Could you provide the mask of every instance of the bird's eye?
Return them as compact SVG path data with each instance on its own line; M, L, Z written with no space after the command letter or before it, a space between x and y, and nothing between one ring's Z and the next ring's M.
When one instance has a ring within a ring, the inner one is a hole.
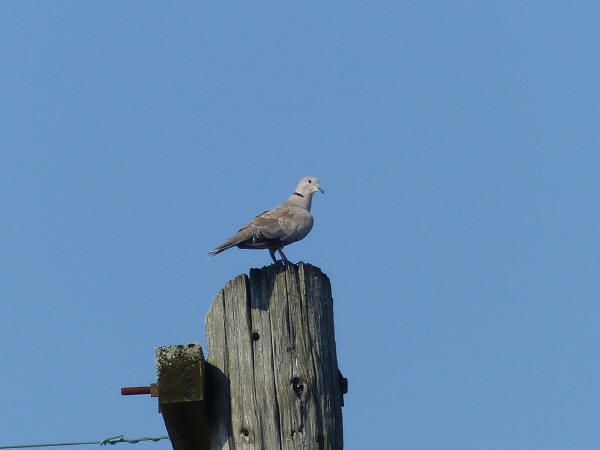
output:
M308 183L312 183L312 180L310 179L309 178Z

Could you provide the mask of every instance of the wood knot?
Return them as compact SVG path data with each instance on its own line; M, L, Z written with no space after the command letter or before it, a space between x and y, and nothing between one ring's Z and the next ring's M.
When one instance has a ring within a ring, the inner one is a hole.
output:
M303 380L299 377L292 377L291 382L292 388L298 398L302 398L305 396L306 392L306 385Z
M260 338L260 333L259 335L258 331L252 331L250 335L251 337L251 341L254 342L258 341Z
M291 438L294 439L299 435L302 436L302 435L304 431L304 427L303 425L299 425L301 426L296 430L292 430L291 434Z
M249 439L249 435L250 433L248 429L244 427L242 427L240 431L241 437L243 440L247 442Z

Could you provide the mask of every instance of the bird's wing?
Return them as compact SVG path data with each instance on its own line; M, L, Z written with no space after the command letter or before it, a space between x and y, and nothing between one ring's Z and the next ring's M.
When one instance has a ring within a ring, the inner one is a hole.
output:
M280 207L275 209L264 212L251 221L248 225L255 229L254 236L254 241L267 240L275 240L284 243L291 240L301 227L304 221L298 215L297 208Z

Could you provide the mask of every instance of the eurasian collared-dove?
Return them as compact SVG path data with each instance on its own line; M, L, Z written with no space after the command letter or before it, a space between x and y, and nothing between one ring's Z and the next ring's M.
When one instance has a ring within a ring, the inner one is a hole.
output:
M208 255L215 255L234 246L244 249L268 249L272 259L276 264L275 250L279 252L284 263L290 263L282 251L283 247L304 238L310 231L313 225L313 219L310 213L312 196L317 191L324 193L317 179L313 177L306 177L301 180L293 194L280 207L263 212L239 230L236 234L223 244L211 251Z

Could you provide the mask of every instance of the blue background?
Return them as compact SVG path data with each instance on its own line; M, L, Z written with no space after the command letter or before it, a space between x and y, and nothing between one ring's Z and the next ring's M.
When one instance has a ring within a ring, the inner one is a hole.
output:
M123 433L131 437L166 433L154 398L119 396L119 387L155 381L154 346L204 341L204 317L217 291L233 276L270 263L267 251L230 250L211 259L206 254L258 213L282 203L305 174L318 177L327 194L313 198L314 229L306 239L287 248L287 257L318 265L332 280L339 365L351 384L343 412L346 449L595 449L600 439L599 219L600 9L597 2L304 2L300 5L282 3L109 1L98 2L5 0L0 3L0 200L1 208L0 313L1 365L0 444L93 440ZM168 449L169 441L138 443L136 448Z

